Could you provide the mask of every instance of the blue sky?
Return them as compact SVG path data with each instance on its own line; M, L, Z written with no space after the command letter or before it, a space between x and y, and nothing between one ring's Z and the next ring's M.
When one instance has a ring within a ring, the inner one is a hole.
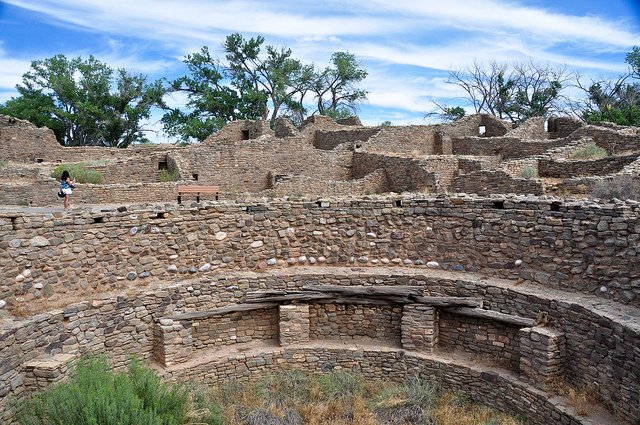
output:
M70 57L92 55L113 67L146 74L151 79L163 77L173 78L187 73L182 60L205 45L222 58L220 45L226 35L237 31L247 37L263 34L268 44L291 47L297 58L325 67L334 51L348 51L355 54L369 74L362 86L369 91L367 103L361 107L359 114L364 123L372 125L388 120L396 124L426 124L423 115L433 109L430 98L450 104L459 104L462 95L454 86L446 84L447 70L464 68L475 61L532 60L540 64L564 65L588 78L614 76L626 71L625 54L635 45L640 45L640 0L446 0L325 0L321 2L301 0L180 0L6 0L0 2L0 103L15 95L15 86L32 61L62 53ZM174 96L172 102L178 105L184 100ZM152 122L150 128L160 128ZM159 134L154 140L164 140Z

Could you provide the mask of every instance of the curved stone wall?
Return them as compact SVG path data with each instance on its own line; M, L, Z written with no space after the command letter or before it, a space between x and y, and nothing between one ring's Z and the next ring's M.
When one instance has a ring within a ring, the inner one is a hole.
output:
M150 286L145 292L86 302L24 320L3 323L0 332L0 392L3 420L10 421L15 412L8 405L11 397L23 397L33 389L32 362L62 353L77 354L85 352L107 353L116 366L124 364L131 353L151 359L158 342L157 330L165 316L236 305L251 291L262 289L295 289L311 283L324 282L342 286L361 285L410 285L423 288L425 295L482 297L490 310L533 318L542 314L551 326L566 335L566 380L577 387L595 383L601 397L625 423L634 423L640 419L638 406L640 354L635 347L640 346L640 324L638 318L630 315L621 305L586 295L578 295L531 285L513 286L512 282L488 278L477 274L415 269L392 270L380 268L355 272L350 268L327 268L323 271L310 267L262 272L207 273L207 277L168 286L164 281ZM210 367L209 378L215 375L221 380L233 371L234 377L242 377L261 362L254 363L244 350L232 358L246 365L231 368L220 358L238 342L265 344L267 350L275 334L268 317L254 315L251 320L264 320L266 333L242 333L242 327L229 326L219 345L211 344L214 350L224 350L204 357L197 353L186 363L170 365L166 370L177 377L203 358L219 359L220 367ZM514 387L524 386L519 379L504 381L489 374L461 373L459 367L452 367L445 351L438 362L422 364L454 388L465 389L488 403L500 408L508 408ZM315 333L311 339L328 346L331 342L366 344L364 340L349 339L348 328L343 333ZM541 413L550 402L540 401L544 393L528 388L520 397L541 408L527 415L555 415L559 413ZM366 335L375 340L376 346L386 347L397 356L401 350L388 332ZM293 356L294 351L285 355L285 363L296 361L316 368L320 363ZM391 330L398 321L380 309L380 321L388 320ZM252 316L242 313L235 321L249 320ZM170 322L180 332L186 323ZM366 373L374 374L377 364L368 368ZM390 371L387 362L383 362L382 372ZM352 323L361 312L353 310ZM208 339L217 337L209 332L213 327L207 329ZM502 396L491 399L489 395L496 392ZM525 410L526 403L515 409Z
M191 208L166 205L120 212L113 210L89 210L68 215L60 213L44 214L0 213L0 298L11 304L49 297L61 299L68 295L94 294L125 287L138 287L153 279L166 279L175 274L188 275L203 269L245 270L298 264L422 265L434 260L439 268L470 271L540 283L548 287L595 295L640 306L640 266L638 262L640 233L640 206L636 203L601 204L532 199L527 197L475 198L465 197L423 199L404 197L393 199L352 200L280 201L266 204L222 202Z

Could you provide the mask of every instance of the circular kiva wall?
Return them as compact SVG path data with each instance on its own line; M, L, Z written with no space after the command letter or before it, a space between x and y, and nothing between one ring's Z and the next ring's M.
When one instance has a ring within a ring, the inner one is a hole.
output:
M0 321L0 404L4 422L16 415L10 402L65 376L67 365L82 352L107 353L117 367L123 365L131 352L152 360L167 377L201 377L209 381L258 375L275 367L299 367L315 371L339 367L357 368L370 376L387 373L395 377L433 375L450 387L464 389L490 405L516 410L538 423L581 423L544 390L557 379L575 386L592 388L624 424L640 421L638 282L640 272L637 257L639 226L637 204L572 204L525 198L467 198L416 199L401 198L374 200L332 200L262 204L213 204L196 208L159 207L124 211L82 211L68 215L48 214L2 215L1 296L14 311L28 303L42 309L75 296L89 300L26 319ZM313 293L318 285L353 288L360 295L332 293L323 300ZM362 359L352 358L353 351L362 352Z
M578 387L594 383L600 396L618 417L606 416L608 423L635 423L639 416L636 400L639 392L637 347L640 343L639 325L614 303L528 285L523 285L471 273L456 273L419 268L401 269L373 269L298 267L278 271L213 273L175 285L153 288L141 293L85 302L28 319L5 324L0 336L3 420L9 422L15 413L10 402L65 377L68 365L82 352L107 353L115 366L122 366L132 353L151 360L158 370L169 379L194 379L210 383L233 379L253 379L281 368L297 368L318 372L341 368L360 371L366 376L399 379L416 376L439 379L445 387L463 390L479 401L526 416L535 423L592 423L576 415L568 403L544 391L558 378ZM302 301L295 303L266 301L264 297L292 296L299 300L328 284L330 289L347 288L364 295ZM422 296L398 296L409 289L410 295L418 291ZM533 319L541 313L545 313L542 322Z

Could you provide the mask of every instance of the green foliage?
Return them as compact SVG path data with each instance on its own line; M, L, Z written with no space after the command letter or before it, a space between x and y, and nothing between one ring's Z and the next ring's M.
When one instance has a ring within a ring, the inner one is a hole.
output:
M494 61L487 63L476 62L466 69L450 71L448 83L456 85L466 93L465 99L471 103L475 109L476 113L486 113L491 114L501 119L507 119L515 123L537 116L547 116L553 112L560 112L563 108L562 103L564 99L562 91L571 75L564 67L555 67L528 62L501 63Z
M37 394L27 402L19 421L24 425L72 424L77 425L178 425L186 423L188 407L188 393L182 386L166 386L153 372L134 361L129 368L128 373L113 373L104 357L86 357L79 360L71 377L68 382L55 385Z
M170 91L185 93L188 97L186 110L174 109L165 107L166 112L162 119L165 130L169 135L180 137L182 141L189 142L195 140L202 141L230 121L242 119L270 119L272 128L277 116L285 116L300 124L309 113L308 106L315 98L318 113L340 118L351 116L358 103L365 99L367 93L354 87L368 74L357 65L354 55L343 52L333 53L332 65L321 71L315 71L313 64L304 64L293 56L291 49L264 45L265 39L260 36L247 39L237 33L227 36L223 44L226 62L212 56L207 46L202 47L200 52L189 55L185 59L190 75L181 77L170 83Z
M383 121L383 122L379 124L379 126L384 127L391 127L393 125L391 121L387 120Z
M4 168L8 166L8 161L6 160L0 160L0 168Z
M82 183L99 184L104 182L104 176L98 171L86 168L91 164L87 162L80 163L60 164L56 166L51 175L59 181L64 170L69 170L70 178L78 183Z
M151 106L162 104L162 96L165 91L160 82L148 84L144 75L133 75L122 69L115 72L105 64L91 56L86 61L81 58L69 59L63 55L58 55L48 59L33 61L29 71L22 76L22 85L16 85L19 95L0 106L0 112L19 118L28 120L37 125L52 128L61 145L74 146L94 145L99 146L126 147L133 143L145 141L141 121L150 116Z
M593 186L591 194L593 198L610 199L616 198L623 200L630 199L640 201L640 180L628 175L620 175L600 181Z
M159 174L159 178L161 182L174 182L179 180L180 176L178 170L176 170L162 169Z
M317 380L320 390L320 398L323 400L332 400L344 398L353 398L362 395L364 392L364 384L362 375L348 372L343 372L341 373L331 373L320 375Z
M583 87L578 80L578 87L583 88L588 96L586 103L581 107L584 120L590 124L602 124L607 122L627 126L640 126L640 85L637 81L640 77L640 48L634 46L631 52L627 53L626 60L631 70L626 74L621 76L615 81L604 80L600 81L593 81L589 88Z
M575 159L586 160L600 159L608 156L608 152L604 149L598 146L596 143L590 142L575 151L571 154L571 158Z
M527 179L529 179L537 177L537 171L535 167L527 165L525 165L521 167L520 172L520 177Z

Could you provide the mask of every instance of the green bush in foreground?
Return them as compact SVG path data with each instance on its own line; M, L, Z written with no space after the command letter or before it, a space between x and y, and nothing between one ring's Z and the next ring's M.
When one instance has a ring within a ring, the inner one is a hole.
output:
M94 358L87 357L79 360L68 382L55 385L38 394L28 401L19 420L22 425L55 425L59 424L88 425L186 425L189 405L189 392L183 387L165 385L153 371L140 365L137 361L133 361L126 372L115 373L110 369L106 359L102 357Z
M75 179L77 183L84 183L99 184L103 182L104 180L102 173L87 168L87 163L73 163L69 164L61 164L55 167L55 168L51 176L59 180L64 170L69 171L71 179Z

